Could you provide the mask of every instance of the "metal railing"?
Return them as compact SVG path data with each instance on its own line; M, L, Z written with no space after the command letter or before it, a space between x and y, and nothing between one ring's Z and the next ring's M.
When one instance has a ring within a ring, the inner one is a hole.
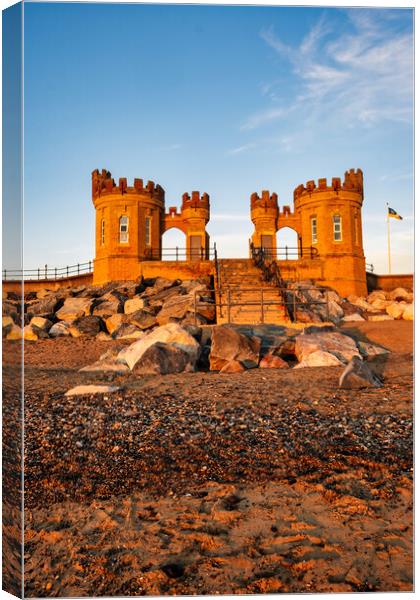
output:
M188 260L190 261L211 260L215 257L216 249L215 247L207 249L203 247L197 248L189 248L189 249L181 247L165 248L148 248L141 257L140 260L162 260L184 261Z
M286 246L270 248L259 246L255 246L251 241L250 248L252 257L256 254L263 254L266 260L296 260L305 258L314 259L318 257L319 253L317 248L312 246L306 247L301 246L297 247Z
M3 269L3 281L18 280L56 280L84 274L88 274L93 272L93 261L87 261L89 262L62 267L49 267L46 264L43 268L21 270L17 269Z
M370 273L374 273L374 265L371 263L366 263L366 271Z
M221 294L220 290L212 289L206 289L205 294L211 293L215 299L214 303L216 313L222 318L224 314L222 309L226 308L226 317L228 323L234 323L234 318L233 309L236 308L259 307L260 323L263 324L267 322L267 309L272 306L277 307L283 304L285 311L285 316L287 315L292 322L296 322L299 308L313 308L313 306L325 306L325 318L328 323L329 315L328 299L316 300L300 300L294 290L290 290L285 286L278 289L279 293L279 299L265 299L264 294L271 291L269 288L253 287L246 288L228 286ZM208 302L199 298L204 292L197 290L194 294L194 320L197 325L197 312L201 301L207 305ZM254 300L242 300L240 297L235 299L235 293L245 293L255 292L257 298ZM311 290L322 291L327 288L315 287L304 288L306 292ZM242 311L255 313L255 310L247 311ZM222 299L224 294L226 298L225 302Z

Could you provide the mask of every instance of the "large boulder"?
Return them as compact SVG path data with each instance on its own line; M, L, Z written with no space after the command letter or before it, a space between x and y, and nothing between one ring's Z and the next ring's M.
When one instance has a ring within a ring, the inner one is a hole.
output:
M118 361L114 358L109 357L104 359L100 359L92 364L79 369L79 372L96 373L112 373L116 375L121 375L129 372L128 366Z
M309 354L297 365L293 368L315 367L338 366L345 364L332 353L320 350L318 350Z
M111 316L106 319L105 323L108 333L112 335L114 331L115 331L124 323L128 322L129 320L128 316L124 314L119 313Z
M126 298L119 293L114 291L112 291L105 294L96 300L93 306L92 314L101 317L105 319L116 313L122 313L124 308L124 299Z
M390 351L380 346L373 344L369 342L358 341L357 343L361 354L364 357L369 358L381 355L388 354Z
M56 318L60 320L69 321L74 321L80 317L90 315L90 311L92 304L93 300L89 298L84 298L70 297L65 300L63 305L56 313Z
M130 323L122 323L118 328L113 331L112 336L113 339L142 339L146 334L141 330L137 328L134 324Z
M101 329L101 319L96 316L91 315L87 316L83 316L76 319L71 323L69 331L72 337L88 336L93 337L97 335Z
M27 312L32 315L41 316L49 316L53 314L61 303L62 299L55 294L46 296L40 300L35 301L28 304L27 308Z
M355 295L350 295L347 297L347 301L354 305L359 307L366 311L374 311L377 309L372 309L372 305L363 298Z
M67 337L71 335L70 330L70 324L64 321L62 321L55 324L50 328L49 332L49 336L53 338L60 337Z
M39 337L34 329L29 325L28 325L24 327L23 332L23 337L25 341L35 341L39 339Z
M322 316L324 320L332 322L338 324L344 315L344 312L340 305L334 300L328 300L325 304L318 305L318 311Z
M9 340L17 340L22 339L23 335L22 333L22 329L18 326L14 324L13 324L8 333L7 334L6 339Z
M33 327L35 327L45 332L47 332L51 329L52 325L53 325L51 321L45 318L41 317L33 317L30 322L29 325Z
M261 360L259 364L259 368L264 369L289 369L289 364L279 356L269 353L264 356Z
M384 299L379 297L374 299L371 303L371 307L378 310L386 310L388 306L394 303L390 300L388 300Z
M347 363L355 355L360 355L355 342L352 338L337 331L326 331L328 332L310 333L311 334L304 333L296 337L295 342L295 353L300 363L305 360L314 352L321 351L332 354L342 362Z
M389 315L395 319L401 319L405 310L407 306L407 304L398 302L393 302L388 306L386 307L386 311L388 315Z
M214 327L212 335L211 349L209 358L210 360L210 370L215 371L219 371L229 362L233 360L239 361L247 368L253 368L258 367L261 344L261 340L256 337L249 338L241 334L236 330L229 326L222 325Z
M146 305L146 301L142 298L139 296L135 296L132 298L127 300L124 304L124 313L127 314L131 314L143 309Z
M157 316L157 320L160 325L163 325L167 323L172 319L183 319L189 311L194 311L194 299L189 295L176 295L166 300Z
M404 310L402 317L405 320L414 320L414 304L410 303L412 304L407 304Z
M158 342L148 348L137 362L134 368L135 374L161 374L163 375L172 373L189 372L194 371L196 361L191 353L174 344L170 344Z
M118 355L118 360L126 363L132 370L148 348L159 342L167 344L172 344L184 350L190 355L192 364L195 364L198 358L200 350L200 344L183 328L175 323L169 323L153 330L140 340L132 344L127 348L121 351Z
M2 332L3 338L7 338L6 337L10 332L15 324L14 321L11 316L3 316L2 319Z
M386 291L380 290L373 290L367 297L367 302L372 304L374 302L379 299L380 300L388 300Z
M170 280L166 278L161 277L157 277L154 281L150 283L145 292L146 296L151 296L158 293L178 285L181 283L180 280ZM150 282L146 280L146 284Z
M361 315L360 313L353 313L343 317L342 320L344 322L348 322L365 321L365 320Z
M158 323L155 315L147 311L143 310L139 310L129 315L129 322L137 327L142 330L146 330L156 326Z
M389 298L390 300L399 302L400 301L408 301L409 299L409 291L404 288L400 287L398 287L389 293Z
M243 364L243 363L237 360L230 360L230 361L226 363L220 371L220 373L238 373L242 372L246 370L246 368Z
M342 373L339 380L339 387L347 389L361 389L367 387L382 387L382 382L379 378L362 359L360 356L354 356L348 364Z

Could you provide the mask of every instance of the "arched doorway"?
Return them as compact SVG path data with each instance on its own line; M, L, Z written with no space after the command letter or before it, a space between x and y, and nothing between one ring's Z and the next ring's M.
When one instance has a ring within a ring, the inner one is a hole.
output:
M162 236L162 261L186 260L186 236L184 232L177 228L174 227L167 230Z
M298 233L293 229L289 227L283 227L278 231L277 238L278 251L277 252L277 258L280 260L296 260L300 258L300 243Z

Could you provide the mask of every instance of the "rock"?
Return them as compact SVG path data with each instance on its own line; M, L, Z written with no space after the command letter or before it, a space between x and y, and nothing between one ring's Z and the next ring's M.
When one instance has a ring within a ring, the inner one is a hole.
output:
M141 310L146 306L146 303L144 299L139 296L135 296L131 299L128 299L124 304L124 313L127 314L131 314Z
M2 306L2 315L5 316L9 316L13 318L11 319L17 319L19 314L21 313L21 305L18 303L14 303L7 301L3 301Z
M311 323L322 322L322 318L318 313L313 310L301 307L296 307L296 322Z
M134 366L142 356L146 350L157 342L173 344L185 351L190 355L192 365L196 362L199 356L200 346L196 340L184 329L176 323L169 323L155 329L149 333L142 339L136 342L120 352L118 356L119 360L125 361L132 371Z
M86 298L80 298L70 297L65 300L63 306L56 313L57 319L62 320L69 321L73 321L83 316L90 315L90 310L92 303L92 299Z
M186 295L184 289L180 286L176 286L164 290L153 295L147 298L149 306L159 308L163 307L170 298L172 298Z
M38 335L37 334L32 328L30 325L28 325L24 327L23 332L23 338L27 341L35 341L39 339Z
M311 325L313 326L308 326L304 327L302 333L306 335L313 334L317 334L331 332L337 332L337 328L333 325Z
M180 280L171 280L161 277L157 277L154 281L151 286L146 289L146 295L149 296L163 291L178 285L181 283Z
M382 347L368 342L358 341L357 344L359 348L360 352L363 357L371 357L386 354L388 354L390 351Z
M68 390L65 394L65 396L85 395L98 394L112 393L118 391L120 388L116 386L102 385L80 385Z
M279 356L272 354L266 354L262 359L259 364L259 368L266 369L288 369L289 367L288 363Z
M328 290L324 292L324 297L327 301L331 302L340 303L342 300L338 293L333 290Z
M142 330L146 330L158 325L156 317L151 313L147 311L143 310L139 310L130 314L129 318L129 322L137 327Z
M50 328L49 332L49 336L53 338L65 336L71 336L69 328L71 326L67 323L63 321L55 324Z
M382 387L382 383L378 376L372 371L366 363L365 364L360 356L354 356L348 364L342 373L339 380L339 387L347 389L359 389L367 387Z
M365 319L358 313L355 313L344 316L342 319L343 322L350 322L361 321L365 321Z
M12 329L15 324L11 316L6 316L2 317L2 333L4 339Z
M368 311L372 311L372 306L364 299L360 297L353 295L351 295L347 297L348 302L363 309L364 310Z
M101 297L97 300L95 300L93 307L92 314L106 319L114 314L122 313L124 308L124 301L125 297L123 297L117 292L109 292Z
M110 317L106 319L105 323L107 331L112 335L112 333L116 330L124 323L128 322L130 320L129 319L127 315L118 313L119 314L115 314Z
M15 340L22 339L22 329L18 326L14 324L13 324L6 337L7 340Z
M193 298L189 295L184 295L182 296L175 296L166 300L163 306L161 311L157 314L157 320L160 325L163 325L167 323L173 318L179 319L183 319L189 311L194 311L194 305Z
M52 325L53 325L51 321L45 318L41 317L33 317L30 322L29 324L32 326L37 328L45 332L47 332L51 329Z
M387 307L393 303L391 302L393 301L380 298L375 298L371 303L371 307L375 309L381 310L386 310Z
M373 290L367 297L367 302L372 304L372 303L378 299L381 300L387 300L387 294L385 291L381 290Z
M104 331L100 331L95 337L98 341L111 341L114 339L108 333Z
M210 357L210 370L220 371L228 362L234 360L239 361L247 368L253 368L258 366L261 344L261 340L255 337L249 338L241 334L233 328L225 325L213 327Z
M314 367L337 366L341 366L345 363L335 356L335 355L325 351L318 350L308 355L297 365L293 368Z
M94 337L98 334L101 329L101 319L96 316L90 315L88 316L83 316L76 319L72 322L69 329L70 333L73 337L88 336Z
M346 363L355 355L360 355L355 342L352 338L337 331L332 332L316 333L306 334L304 333L296 337L295 344L295 353L300 363L307 359L310 354L317 351L327 352L334 355L342 362Z
M118 328L113 331L112 336L113 339L142 339L146 334L146 333L137 328L134 324L128 323L122 323Z
M389 315L395 319L401 319L405 310L407 305L402 303L393 302L388 306L386 307L386 311L388 315Z
M236 360L231 360L225 363L225 364L220 371L220 373L237 373L242 372L246 370L246 368L240 361Z
M344 312L340 305L334 300L328 300L326 305L318 305L318 310L324 319L324 320L331 321L335 323L339 323L341 319L344 315Z
M364 316L365 312L365 310L351 303L346 300L345 300L341 303L341 307L344 313L344 317L350 315L357 313L361 315L362 316Z
M55 295L50 295L37 302L31 302L26 311L32 315L45 316L53 315L57 308L62 301Z
M404 310L402 317L405 320L414 320L414 304L407 304Z
M395 289L389 293L389 299L393 301L407 301L409 296L409 291L404 288L400 287Z
M393 317L388 314L368 314L367 316L367 320L372 322L381 321L387 321L394 320Z
M117 361L115 358L106 358L108 359L101 360L101 359L92 364L79 369L79 372L88 372L90 373L95 372L110 373L120 374L124 374L130 371L127 365Z
M42 288L36 292L36 298L38 299L42 299L51 295L51 290L44 288Z
M148 348L137 362L134 368L136 374L165 374L185 372L190 372L195 370L196 359L189 353L175 344L170 344L158 342Z

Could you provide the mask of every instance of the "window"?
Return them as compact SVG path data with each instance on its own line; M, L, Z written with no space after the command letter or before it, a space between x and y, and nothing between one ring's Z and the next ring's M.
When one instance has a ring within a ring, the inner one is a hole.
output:
M313 244L317 243L317 219L314 215L310 220L311 224L311 236L312 242Z
M150 217L146 217L145 224L145 242L146 246L150 246L151 244L151 219Z
M119 222L119 239L120 243L128 243L128 230L129 220L127 216L121 216Z
M103 218L101 221L101 244L104 245L105 243L105 221Z
M342 239L342 225L341 216L339 215L334 215L333 218L333 225L334 241L341 241Z

